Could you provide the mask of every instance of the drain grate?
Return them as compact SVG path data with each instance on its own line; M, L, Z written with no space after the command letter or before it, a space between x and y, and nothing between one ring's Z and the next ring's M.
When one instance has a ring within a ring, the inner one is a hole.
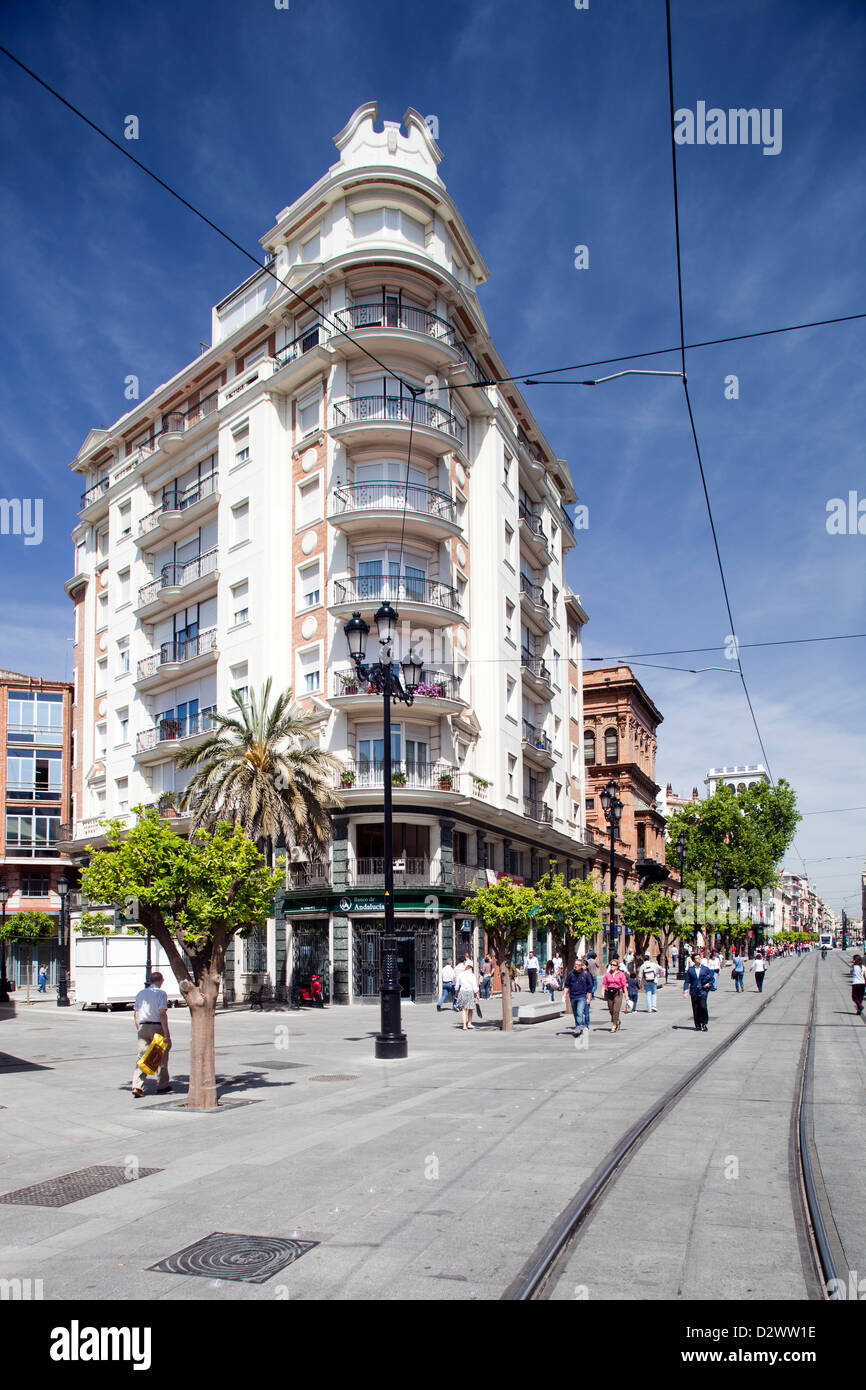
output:
M158 1168L139 1168L133 1178L128 1177L127 1168L102 1165L95 1165L8 1193L0 1195L0 1203L53 1207L61 1207L109 1190L126 1185L130 1182L163 1171Z
M148 1268L152 1271L215 1278L223 1280L256 1283L264 1283L320 1243L316 1241L255 1236L233 1233L215 1232Z
M326 1075L317 1075L307 1078L311 1081L318 1082L334 1082L349 1081L359 1079L357 1075L347 1074L330 1074Z

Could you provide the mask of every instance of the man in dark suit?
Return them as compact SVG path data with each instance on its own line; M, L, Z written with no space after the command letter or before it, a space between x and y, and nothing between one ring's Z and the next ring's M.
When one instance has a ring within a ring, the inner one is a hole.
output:
M696 951L691 964L685 975L683 992L691 995L695 1031L708 1031L708 1011L707 996L709 991L715 988L715 973L705 964L700 951Z

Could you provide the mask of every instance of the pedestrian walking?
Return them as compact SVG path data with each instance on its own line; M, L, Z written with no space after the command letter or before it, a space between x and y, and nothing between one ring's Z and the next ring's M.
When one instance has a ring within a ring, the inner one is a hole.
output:
M509 963L509 972L512 988L518 992L523 992L519 981L517 967L513 961Z
M735 986L735 992L744 992L744 976L745 962L744 958L739 952L735 950L732 959L732 976Z
M590 951L586 958L586 965L592 980L592 988L587 1007L587 1026L589 1023L589 1009L597 993L599 968L596 951Z
M150 984L137 994L134 1004L134 1020L139 1042L138 1049L138 1059L143 1056L155 1035L159 1032L164 1037L167 1047L156 1076L158 1094L170 1093L171 1089L168 1067L168 1056L171 1046L171 1040L167 1014L168 1006L167 994L162 988L164 977L160 971L152 972ZM132 1091L134 1097L141 1098L144 1094L143 1086L144 1074L136 1067L133 1074Z
M604 997L608 1007L612 1023L612 1033L618 1032L621 1026L620 1021L620 1016L623 1000L627 992L627 978L620 968L618 956L612 956L602 982Z
M436 1006L438 1012L450 1001L452 1010L456 1012L455 993L455 971L450 957L442 968L441 977L442 991Z
M629 1006L628 1012L636 1012L640 986L634 963L628 967L627 983L627 987Z
M693 1018L695 1030L707 1032L709 1019L707 997L709 992L716 988L715 973L703 963L700 952L696 951L692 959L692 963L686 971L683 992L691 995Z
M657 994L659 971L656 965L648 955L641 965L638 974L638 978L644 989L647 1013L657 1012Z
M554 970L562 981L563 976L563 959L559 951L554 954L553 960Z
M529 983L529 992L534 994L536 991L539 967L539 961L533 950L529 952L526 962L526 972Z
M563 989L569 994L574 1018L574 1033L579 1037L584 1029L589 1030L589 1005L593 990L593 978L583 958L576 960L574 967L566 976Z
M553 960L547 960L545 967L545 973L543 979L543 987L549 994L551 1002L554 1002L555 992L561 988L561 983L560 978L555 969Z
M484 956L480 969L480 997L483 999L489 999L493 981L494 967L493 959L488 954Z
M719 977L722 966L722 962L720 957L718 951L714 951L708 958L706 962L707 966L714 971L716 978L716 985L718 986Z
M765 974L767 966L766 962L761 951L757 951L751 968L755 976L755 981L758 992L762 994Z
M48 967L44 963L39 970L38 979L38 992L45 993L48 975Z
M856 1013L861 1016L863 1012L864 994L866 987L866 974L861 956L858 954L853 956L852 973L852 999L854 1003Z
M475 1002L479 994L478 982L469 962L457 977L457 1006L462 1012L462 1029L475 1029L472 1020Z

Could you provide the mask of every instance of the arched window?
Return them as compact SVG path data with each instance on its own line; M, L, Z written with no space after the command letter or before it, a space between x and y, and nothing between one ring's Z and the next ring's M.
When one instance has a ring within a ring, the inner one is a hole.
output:
M605 731L604 737L605 745L605 762L609 764L618 762L618 735L615 728L610 728Z
M584 760L586 765L590 765L596 763L596 750L595 735L593 729L586 729L584 733Z
M745 783L741 782L737 786L737 792L743 792L747 789Z

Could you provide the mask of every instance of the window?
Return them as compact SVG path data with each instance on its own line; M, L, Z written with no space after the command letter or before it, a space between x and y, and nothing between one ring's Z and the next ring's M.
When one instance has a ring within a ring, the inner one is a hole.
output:
M118 810L121 812L128 810L128 778L116 779L116 793Z
M7 796L10 801L23 800L42 800L59 801L62 787L62 751L58 749L7 748Z
M584 733L584 760L586 765L591 765L596 763L596 745L595 734L592 729L586 729Z
M103 593L98 596L97 605L97 632L108 626L108 595ZM78 611L76 607L76 616Z
M232 606L232 625L236 626L249 622L249 609L248 605L249 587L248 581L245 580L231 586Z
M503 484L510 492L511 486L511 472L513 460L512 456L505 450L503 464Z
M321 238L318 232L301 245L301 261L306 264L317 262L321 256Z
M382 208L370 211L354 214L354 233L356 238L378 235L391 236L401 236L421 246L425 245L425 230L423 224L397 209L391 208Z
M17 743L25 742L31 743L38 739L39 743L60 744L62 740L63 710L61 693L44 691L36 692L10 689L8 694L7 735Z
M20 893L22 897L48 897L50 889L50 878L48 874L23 874L20 881Z
M505 554L505 561L513 568L512 559L513 561L513 543L514 531L506 521L504 528Z
M130 668L130 646L128 636L118 640L117 646L118 656L118 674L121 675L128 673Z
M128 568L118 573L118 597L117 606L121 607L130 602L130 569Z
M121 504L118 510L118 517L120 540L130 536L132 532L131 509L131 502L126 502Z
M248 423L233 431L234 467L238 467L249 461L250 455L249 443L250 439Z
M19 814L6 814L6 837L7 853L13 857L59 857L56 845L59 839L60 821L60 812L48 813L26 811Z
M301 436L306 435L318 429L320 424L320 405L321 397L317 396L298 402L298 429Z
M508 794L514 796L514 774L516 766L516 757L512 755L508 755Z
M467 859L468 837L466 832L458 831L453 831L453 846L452 850L453 860L455 864L467 865Z
M129 711L128 707L123 707L117 711L118 733L118 740L120 745L124 745L128 742L129 734Z
M317 646L299 654L299 669L300 679L299 684L304 694L312 694L318 692L321 688L321 648Z
M304 610L318 606L321 600L320 560L302 567L298 570L299 585L299 607Z
M513 618L515 610L515 606L510 600L506 599L505 604L505 631L507 640L513 640L512 627Z
M609 764L618 762L618 735L615 728L608 728L605 732L604 736L605 748L605 762Z
M516 687L516 681L509 676L506 676L506 716L515 721L514 706L514 695Z
M109 533L107 528L98 532L97 539L97 557L98 561L102 560L107 556L108 552Z
M98 660L96 664L96 687L98 692L105 692L107 684L108 674L108 659L105 657Z
M587 811L594 811L595 807L595 797L586 797L586 807Z
M242 662L230 668L231 686L232 692L236 692L244 704L249 703L248 662Z
M644 824L639 824L637 827L637 848L640 850L646 850L646 829Z
M553 678L553 682L556 687L559 688L560 682L560 653L553 649L552 656Z
M298 486L297 492L298 498L298 508L296 529L300 529L321 519L321 478L316 477Z
M232 545L238 545L244 543L249 539L249 503L248 499L233 506L231 510L232 516Z

